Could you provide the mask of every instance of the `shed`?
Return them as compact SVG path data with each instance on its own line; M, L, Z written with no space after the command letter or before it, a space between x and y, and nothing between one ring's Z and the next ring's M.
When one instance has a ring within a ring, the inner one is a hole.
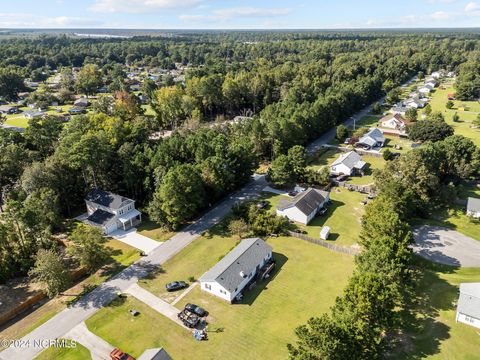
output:
M326 226L322 227L322 228L320 232L320 238L324 240L327 240L330 233L330 227Z

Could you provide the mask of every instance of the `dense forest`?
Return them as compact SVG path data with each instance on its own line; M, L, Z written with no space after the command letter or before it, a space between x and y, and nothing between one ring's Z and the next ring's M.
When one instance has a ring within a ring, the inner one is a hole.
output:
M127 39L75 39L65 36L42 36L37 38L4 40L0 44L0 96L11 101L24 89L23 79L41 82L55 70L62 74L71 67L82 68L75 82L63 78L59 92L53 95L44 90L33 93L39 98L70 92L87 94L100 85L109 86L114 96L108 100L99 98L91 113L74 117L67 125L54 116L31 120L28 129L22 134L0 129L0 217L0 280L27 273L38 250L52 248L51 234L61 227L62 220L75 214L82 206L83 195L95 186L134 198L153 220L171 228L177 228L249 180L261 160L271 160L286 154L291 147L306 144L365 106L392 92L403 82L421 71L425 73L438 69L460 70L459 78L478 85L478 74L468 75L478 67L479 43L474 36L459 34L369 33L233 33L190 34L169 38L142 37ZM142 86L155 115L146 117L134 94L124 86L126 70L133 68L152 68L173 69L179 64L188 65L184 83L158 85L146 80ZM254 114L250 121L221 124L223 120L245 114ZM171 137L151 138L159 130L174 130ZM473 97L478 89L468 84L464 97Z

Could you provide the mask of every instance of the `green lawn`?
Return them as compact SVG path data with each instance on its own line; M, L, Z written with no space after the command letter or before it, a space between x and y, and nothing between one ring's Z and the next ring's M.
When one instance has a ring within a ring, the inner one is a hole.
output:
M447 122L454 128L456 134L462 135L473 140L477 146L480 146L480 129L471 129L472 122L477 116L480 111L480 103L477 101L454 101L454 108L447 110L445 106L448 100L447 95L450 93L455 93L454 82L450 80L442 85L446 89L438 88L433 94L430 101L431 106L433 111L439 111L443 113ZM453 122L452 117L456 112L460 116L460 122ZM458 108L463 104L467 105L468 111L463 111Z
M379 120L381 117L382 116L372 115L368 115L361 118L360 121L356 122L356 127L376 127L378 124Z
M238 240L227 237L226 222L222 222L214 227L203 236L184 249L176 256L165 263L161 270L155 277L138 281L140 285L168 302L173 301L178 294L174 293L168 293L165 289L165 284L175 280L182 280L188 282L191 277L197 279L227 253L237 244Z
M143 217L141 225L137 226L138 233L145 236L157 241L161 241L162 242L167 240L173 236L176 232L169 231L164 228L160 225L153 222Z
M350 191L344 188L333 188L330 194L331 202L326 213L322 216L318 216L311 221L309 225L296 224L300 230L306 230L308 235L314 238L319 238L320 229L324 226L328 226L332 229L329 239L336 244L347 246L355 245L358 241L358 237L361 227L361 218L364 213L364 205L360 204L366 195ZM276 204L285 196L269 193L263 193L262 197L270 203L270 208L272 212L276 212Z
M14 115L7 115L6 118L5 124L11 125L12 126L21 127L25 128L28 127L28 119L24 118L25 117L21 114L16 114Z
M424 260L418 260L419 264L417 275L416 303L411 314L404 314L404 320L407 327L407 345L404 345L394 358L399 359L421 359L426 358L434 360L474 360L479 359L480 349L480 335L478 329L469 326L455 321L456 311L456 302L458 298L458 287L461 282L478 282L480 278L480 269L465 268L459 269L441 265L435 265Z
M431 219L418 219L416 222L423 224L428 224L432 225L448 227L475 239L480 241L480 220L471 218L466 215L464 210L465 206L453 204L447 208L442 209L433 214ZM463 184L456 187L459 198L466 199L469 197L480 197L480 188L474 184Z
M86 360L91 359L91 355L89 350L83 346L76 342L76 348L61 348L51 347L45 350L38 355L34 360L53 360L51 359L60 360Z
M340 295L353 269L353 257L332 252L320 246L314 245L295 238L281 237L267 239L268 243L272 246L277 263L277 270L268 283L259 284L256 288L246 293L242 304L232 305L207 293L202 292L197 286L176 306L180 309L187 302L192 302L205 307L210 312L209 321L209 342L198 342L194 340L192 334L138 301L130 298L123 302L118 302L101 310L86 322L89 329L113 345L119 347L135 356L140 355L145 349L155 347L164 347L174 359L217 359L221 358L240 359L252 358L261 359L281 359L287 357L287 343L295 341L294 329L305 322L313 315L319 315L327 311L333 304L336 296ZM205 254L197 243L226 241L230 245L233 240L216 237L209 239L204 237L197 240L184 250L199 250L195 257L197 267L203 272L206 263L216 263L218 259L218 252ZM182 272L182 261L187 255L187 267L193 255L182 252L174 258L179 260L165 264L166 271ZM127 313L130 308L138 309L141 313L140 317L134 318Z
M402 153L410 151L412 147L413 142L406 138L401 138L397 136L389 135L385 135L386 140L385 145L382 149L382 152L383 150L388 148L389 149L393 152L397 152ZM396 145L400 145L400 149L396 149L395 147Z
M147 116L155 116L156 114L154 110L152 109L151 105L141 105L142 109L146 110L145 111L144 115Z

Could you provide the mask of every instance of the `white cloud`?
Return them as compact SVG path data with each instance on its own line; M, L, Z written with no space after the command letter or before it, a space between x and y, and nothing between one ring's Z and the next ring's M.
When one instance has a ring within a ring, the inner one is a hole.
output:
M456 16L456 14L443 11L438 11L433 13L429 16L429 17L434 20L447 20L452 18Z
M239 7L235 8L230 8L214 10L211 14L207 15L202 15L198 14L190 15L186 14L178 16L182 21L189 22L196 22L204 20L222 22L238 18L269 18L283 16L287 15L291 13L291 9L287 8L265 8L243 7Z
M480 16L480 4L479 4L475 2L469 2L465 7L464 11L470 14L470 15L479 16Z
M0 13L0 27L9 28L59 28L76 27L80 28L85 27L93 27L100 26L104 23L99 20L88 18L63 16L53 17L41 16L29 13Z
M94 4L89 9L94 12L111 13L140 13L163 10L188 8L199 4L202 0L96 0Z

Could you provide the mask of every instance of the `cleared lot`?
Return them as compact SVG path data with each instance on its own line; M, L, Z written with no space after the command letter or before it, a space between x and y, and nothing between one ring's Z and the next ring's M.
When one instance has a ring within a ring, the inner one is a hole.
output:
M425 225L414 229L415 244L412 249L419 255L431 261L447 265L461 267L480 267L480 243L475 240L456 231L438 226Z

